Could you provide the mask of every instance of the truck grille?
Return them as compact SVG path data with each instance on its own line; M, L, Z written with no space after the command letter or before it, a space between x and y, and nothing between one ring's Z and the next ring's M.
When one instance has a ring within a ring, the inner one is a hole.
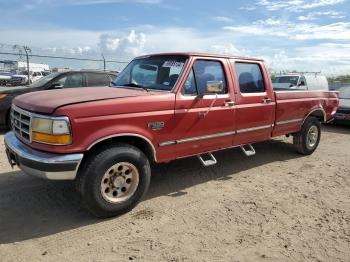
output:
M28 112L15 106L12 106L11 113L11 120L12 128L16 135L20 137L29 142L31 142L31 114Z

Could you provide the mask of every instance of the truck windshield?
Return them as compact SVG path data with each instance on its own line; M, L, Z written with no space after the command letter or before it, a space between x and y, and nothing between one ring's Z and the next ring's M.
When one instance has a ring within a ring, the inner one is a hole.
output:
M169 56L152 56L137 58L132 61L118 76L112 83L113 86L120 87L125 87L142 88L146 90L158 90L171 91L178 79L181 74L188 57L183 56L167 55Z
M298 83L299 76L277 76L279 77L274 77L276 78L272 80L272 83L284 83L293 84L291 85L296 86Z

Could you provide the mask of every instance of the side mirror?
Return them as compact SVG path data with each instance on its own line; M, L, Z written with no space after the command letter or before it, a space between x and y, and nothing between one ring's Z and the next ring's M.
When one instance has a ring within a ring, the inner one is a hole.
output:
M205 95L218 94L223 92L224 88L223 81L207 81L206 88L205 92L204 93L200 93L199 92L198 97L201 98Z
M63 88L62 84L58 82L55 82L51 84L50 88L53 88L58 89Z
M224 89L223 81L207 81L206 89L206 93L211 94L215 94L222 93Z
M305 82L303 81L301 81L298 86L305 86Z

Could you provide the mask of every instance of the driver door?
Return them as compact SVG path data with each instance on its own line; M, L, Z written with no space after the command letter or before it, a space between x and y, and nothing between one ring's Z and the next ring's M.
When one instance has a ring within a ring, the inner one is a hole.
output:
M175 114L174 135L176 143L176 152L178 157L196 155L200 153L212 151L222 148L226 148L232 146L235 127L235 110L233 93L230 91L232 84L226 60L224 59L196 59L193 63L190 71L187 76L183 87L176 97ZM208 83L217 83L222 81L223 87L223 92L206 94Z

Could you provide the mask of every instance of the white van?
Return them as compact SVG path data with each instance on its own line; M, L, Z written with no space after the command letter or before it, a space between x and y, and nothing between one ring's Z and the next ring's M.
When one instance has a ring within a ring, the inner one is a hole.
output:
M15 86L20 85L24 85L28 84L28 75L27 71L23 71L18 74L12 75L11 78L11 85ZM30 75L29 84L30 84L38 80L43 77L43 73L40 71L30 71Z
M295 90L326 91L330 90L329 89L327 77L319 73L295 73L291 74L277 75L272 81L274 90Z

